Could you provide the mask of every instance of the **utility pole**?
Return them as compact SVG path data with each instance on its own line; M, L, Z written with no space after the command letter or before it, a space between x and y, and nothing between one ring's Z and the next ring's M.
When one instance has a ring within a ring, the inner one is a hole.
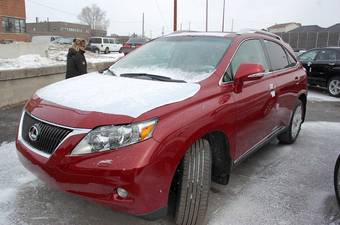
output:
M144 13L143 11L142 18L142 37L144 37L145 27L144 28L145 24L144 17Z
M206 0L206 33L208 30L208 0Z
M234 19L232 19L231 30L231 32L233 32L234 26Z
M222 32L224 32L224 28L225 16L225 0L223 0L223 10L222 23Z
M174 0L174 18L173 31L176 32L177 30L177 0Z

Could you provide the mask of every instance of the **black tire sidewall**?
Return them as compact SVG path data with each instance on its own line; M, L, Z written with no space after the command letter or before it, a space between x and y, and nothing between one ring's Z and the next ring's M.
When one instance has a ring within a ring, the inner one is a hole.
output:
M337 202L340 207L340 196L338 184L339 180L338 182L338 176L340 165L340 155L339 155L336 162L334 170L334 188L337 201Z

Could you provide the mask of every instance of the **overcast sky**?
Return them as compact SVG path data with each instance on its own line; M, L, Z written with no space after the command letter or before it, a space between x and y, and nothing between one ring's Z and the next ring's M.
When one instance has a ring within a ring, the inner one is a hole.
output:
M141 29L142 13L145 12L145 35L155 37L161 35L163 27L165 33L171 32L173 25L173 0L76 0L26 0L26 4L27 22L34 22L36 16L45 21L48 16L51 21L79 22L77 16L83 7L93 4L97 4L101 8L106 11L107 16L111 23L108 30L108 34L114 33L122 35L127 35L135 32L141 34ZM230 31L233 19L234 23L234 31L246 28L254 28L259 29L266 28L276 23L299 22L305 25L311 25L315 24L323 27L327 27L340 22L340 0L283 0L279 1L269 0L226 0L225 30ZM205 0L178 0L178 30L182 24L182 29L189 29L189 23L191 30L205 30ZM209 31L220 31L222 24L222 12L223 0L209 0Z

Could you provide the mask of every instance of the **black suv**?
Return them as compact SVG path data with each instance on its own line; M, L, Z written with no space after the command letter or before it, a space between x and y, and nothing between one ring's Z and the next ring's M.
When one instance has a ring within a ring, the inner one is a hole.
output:
M313 86L317 86L326 87L330 96L340 97L340 47L328 47L326 48L319 48L310 50L302 54L298 57L301 62L307 71L308 79L308 83Z

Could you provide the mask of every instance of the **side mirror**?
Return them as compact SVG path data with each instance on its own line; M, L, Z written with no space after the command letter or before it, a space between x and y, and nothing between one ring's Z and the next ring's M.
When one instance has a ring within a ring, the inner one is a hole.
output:
M242 88L244 81L249 81L261 79L264 75L263 74L265 71L264 67L262 65L258 64L241 64L238 69L235 76L234 80L235 86L235 91L236 93L240 93L242 90Z

